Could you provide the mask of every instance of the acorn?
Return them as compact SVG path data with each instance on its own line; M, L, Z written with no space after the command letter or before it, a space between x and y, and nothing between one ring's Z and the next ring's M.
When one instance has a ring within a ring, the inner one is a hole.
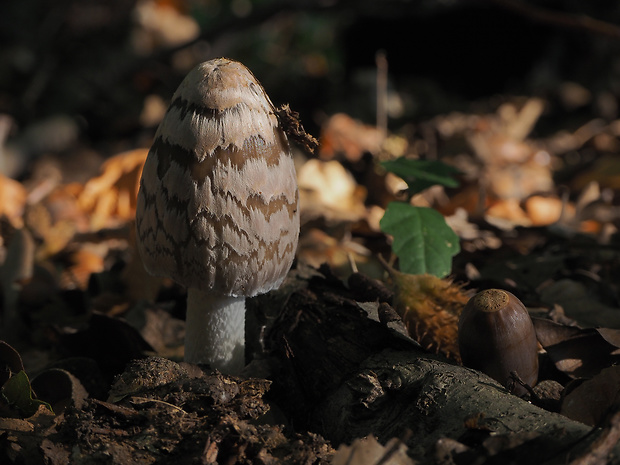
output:
M463 364L468 367L481 371L505 386L508 386L511 379L511 372L515 372L523 382L530 386L535 385L538 375L537 341L533 324L526 308L518 298L508 291L496 289L489 289L480 292L470 299L460 315L458 327L458 345ZM527 391L520 385L515 385L511 392L519 396Z

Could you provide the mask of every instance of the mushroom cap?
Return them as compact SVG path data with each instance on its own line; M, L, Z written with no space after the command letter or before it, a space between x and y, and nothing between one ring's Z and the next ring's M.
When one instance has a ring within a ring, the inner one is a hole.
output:
M143 169L137 203L136 224L138 249L148 273L171 278L184 286L231 296L252 296L266 292L280 285L293 261L297 245L299 229L298 194L295 169L286 136L280 127L272 104L261 85L243 64L225 58L218 58L198 65L190 72L178 88L156 134Z

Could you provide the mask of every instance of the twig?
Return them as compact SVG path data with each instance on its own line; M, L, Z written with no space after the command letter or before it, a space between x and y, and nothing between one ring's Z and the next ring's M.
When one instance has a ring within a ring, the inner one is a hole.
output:
M486 2L514 12L533 21L548 24L567 29L583 31L599 35L605 36L612 39L620 40L620 27L610 23L596 19L586 15L580 15L555 11L538 7L518 0L486 0Z
M509 377L508 390L512 392L514 388L515 384L522 386L530 395L533 400L540 402L540 398L529 384L525 383L520 377L516 371L511 371Z
M375 58L377 71L376 88L376 122L377 128L384 136L387 135L387 123L388 77L388 63L385 52L381 50L376 53Z

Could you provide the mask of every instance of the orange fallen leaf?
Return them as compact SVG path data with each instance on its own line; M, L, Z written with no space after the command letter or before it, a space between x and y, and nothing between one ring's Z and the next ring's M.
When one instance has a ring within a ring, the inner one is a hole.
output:
M148 149L138 149L122 153L107 160L102 166L102 174L86 183L78 201L81 208L91 214L91 227L98 229L108 225L115 220L127 221L133 218L135 214L136 200L142 168L148 152Z
M82 189L81 185L77 183L62 185L55 188L41 200L35 203L28 204L25 211L24 220L26 225L41 242L36 253L37 260L43 260L63 250L71 240L77 232L85 231L88 227L88 218L85 213L78 205L78 196Z
M589 234L597 234L601 231L602 227L601 223L595 220L585 220L580 223L580 225L579 230L584 233Z
M519 201L516 199L507 199L505 200L499 200L495 202L487 209L486 214L487 217L490 221L494 218L508 221L515 225L529 226L531 223L525 211L521 207Z
M88 249L87 247L83 247L71 254L69 258L71 264L63 272L60 279L60 287L64 289L73 289L77 288L83 290L87 288L91 274L100 272L104 270L104 262L103 258L100 254Z
M524 205L526 214L529 218L533 226L546 226L557 222L561 217L563 206L562 200L556 197L535 195L530 197L526 200ZM575 210L573 206L569 204L565 205L566 214L569 215L574 216Z

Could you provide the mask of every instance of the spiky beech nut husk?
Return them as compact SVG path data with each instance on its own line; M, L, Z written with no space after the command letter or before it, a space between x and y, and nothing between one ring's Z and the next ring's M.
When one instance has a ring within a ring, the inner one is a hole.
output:
M138 250L148 272L154 275L168 277L188 288L185 359L194 363L207 363L229 373L239 372L243 365L245 298L266 292L280 285L292 264L295 255L299 231L298 194L295 169L288 142L272 103L259 82L243 64L226 58L217 58L198 65L185 78L173 96L172 101L157 131L143 169L137 201L136 224Z
M519 299L507 290L489 289L480 292L469 300L459 318L458 334L459 348L463 364L483 372L504 385L508 385L512 372L516 372L521 379L530 386L535 385L538 375L537 341L534 328L527 309ZM517 384L512 392L522 394L526 391Z
M426 349L435 353L440 353L460 363L457 341L457 329L459 316L464 306L469 299L469 294L457 283L428 274L415 275L399 272L383 261L383 265L391 276L395 289L394 306L404 323L410 336L417 341Z

